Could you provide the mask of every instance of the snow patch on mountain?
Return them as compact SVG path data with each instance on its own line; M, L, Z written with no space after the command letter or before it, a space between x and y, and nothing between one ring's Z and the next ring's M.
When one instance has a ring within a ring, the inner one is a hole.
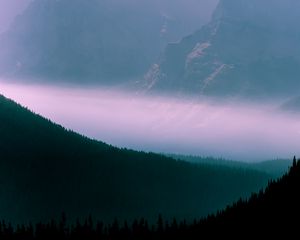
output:
M186 61L187 65L188 64L194 60L195 59L202 57L204 54L204 50L210 47L211 45L211 43L209 42L205 42L203 43L197 43L196 45L193 49L188 55Z
M235 67L232 65L221 63L219 63L215 62L216 65L220 65L215 69L215 71L210 74L203 82L202 89L200 90L204 91L205 89L206 88L214 81L216 77L223 73L226 69L232 69Z
M144 78L146 83L146 86L147 90L151 89L160 78L160 68L159 64L153 64L149 71L145 74Z

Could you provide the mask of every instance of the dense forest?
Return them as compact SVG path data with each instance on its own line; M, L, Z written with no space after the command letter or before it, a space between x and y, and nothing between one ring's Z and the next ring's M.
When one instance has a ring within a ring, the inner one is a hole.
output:
M189 155L168 154L166 155L175 159L186 161L194 163L198 163L216 166L225 166L233 168L242 169L250 169L265 172L269 174L274 178L276 178L280 177L287 172L292 163L292 159L279 159L269 160L254 162L248 162L234 161L221 158L205 157Z
M112 224L106 225L101 222L94 223L92 217L88 217L82 224L78 221L72 225L67 224L66 217L63 213L60 222L52 221L46 224L39 223L35 225L22 226L18 225L15 229L11 225L4 222L0 223L0 238L6 240L65 239L85 239L89 240L104 239L152 239L196 239L209 236L213 238L221 236L239 238L254 236L266 236L271 237L285 236L285 238L293 237L297 236L299 229L299 223L298 218L300 211L299 201L300 201L299 189L300 179L300 161L294 158L293 164L288 173L276 181L270 181L266 189L252 195L249 200L240 200L232 205L214 215L188 223L184 220L180 222L174 218L171 222L164 221L161 215L157 218L157 223L150 225L145 219L135 220L130 225L126 221L121 224L116 219Z
M0 101L0 217L14 223L20 223L44 221L54 218L59 218L61 212L65 212L70 220L82 219L90 214L106 222L111 222L116 216L120 220L126 219L130 220L142 216L153 222L161 212L168 219L175 218L188 220L214 212L235 201L240 197L244 198L266 185L271 176L262 172L251 170L234 169L222 166L210 166L203 164L194 164L177 160L157 154L140 152L117 148L98 141L92 140L54 124L13 102L1 96Z

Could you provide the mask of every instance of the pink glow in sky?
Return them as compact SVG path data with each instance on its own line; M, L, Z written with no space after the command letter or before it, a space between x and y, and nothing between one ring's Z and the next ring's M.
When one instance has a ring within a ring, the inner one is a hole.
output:
M221 157L236 160L262 160L278 158L289 158L300 153L300 116L284 114L278 111L270 104L263 105L235 104L219 104L213 101L180 100L160 97L148 97L111 90L99 89L60 88L33 86L11 85L0 83L0 92L6 96L13 99L36 112L68 128L72 129L90 137L104 141L117 146L149 151Z

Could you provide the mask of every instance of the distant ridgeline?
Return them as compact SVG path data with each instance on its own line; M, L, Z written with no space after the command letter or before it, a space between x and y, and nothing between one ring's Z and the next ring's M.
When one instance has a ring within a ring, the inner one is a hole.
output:
M266 236L271 237L285 236L285 239L299 234L298 219L300 212L300 196L299 192L300 186L300 161L293 160L293 164L288 173L278 180L270 182L264 191L261 190L258 194L253 194L249 200L241 200L214 215L209 216L200 220L194 220L193 224L185 221L179 221L175 218L170 222L164 221L161 215L159 216L156 225L151 225L143 218L134 221L130 225L126 220L123 224L116 220L110 225L103 224L103 222L94 222L91 217L87 218L83 223L78 222L70 226L66 223L66 217L63 213L60 222L52 221L46 224L39 223L34 227L31 225L26 226L22 225L15 228L4 222L0 223L0 239L75 239L118 239L122 240L127 239L171 239L198 239L209 236L210 238L221 237L232 237L241 239L246 236L249 237Z
M291 166L292 160L285 159L281 159L269 160L258 162L243 162L228 160L220 158L219 159L211 157L191 156L185 155L167 154L167 156L177 159L194 163L199 163L209 165L219 166L226 167L241 169L250 169L268 173L269 174L274 178L276 178L280 177L287 172L290 166Z
M154 222L160 212L167 218L174 218L191 220L196 217L203 217L218 210L235 201L240 197L246 198L266 185L271 176L264 172L247 169L238 169L211 165L190 163L152 153L147 153L117 148L104 143L89 139L53 123L29 111L12 101L0 96L0 218L6 219L15 223L46 221L52 218L56 218L64 211L70 220L80 219L91 214L96 218L110 223L116 216L119 220L132 219L142 216Z

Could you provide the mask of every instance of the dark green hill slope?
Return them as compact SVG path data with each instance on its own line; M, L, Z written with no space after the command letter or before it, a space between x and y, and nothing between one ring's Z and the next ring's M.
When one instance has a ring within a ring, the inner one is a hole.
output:
M113 147L101 142L92 140L58 126L18 105L0 95L0 217L6 219L20 222L32 220L46 220L60 215L61 211L65 211L70 218L86 216L90 213L97 218L109 221L114 217L129 219L142 216L151 219L162 213L167 217L189 218L203 216L222 208L242 196L246 196L259 189L267 183L269 175L255 171L200 165L175 160L157 154L138 152Z
M222 233L222 237L230 236L231 237L241 237L243 233L247 233L247 237L267 236L270 238L281 236L285 239L290 239L296 237L299 233L300 199L299 188L300 190L300 160L296 161L295 157L293 163L293 164L288 173L278 180L270 182L264 191L261 191L257 194L253 194L249 200L245 201L241 200L219 213L215 216L211 216L206 219L191 227L186 233L190 238L194 238L195 235L201 235L204 233L209 233L213 237Z
M283 159L269 160L257 162L247 162L235 161L223 159L218 159L211 157L192 156L182 155L168 154L167 156L171 157L175 159L196 163L212 165L217 166L225 166L233 168L244 169L250 169L264 172L271 175L273 178L277 178L282 176L282 175L286 173L291 165L292 161L287 159Z

